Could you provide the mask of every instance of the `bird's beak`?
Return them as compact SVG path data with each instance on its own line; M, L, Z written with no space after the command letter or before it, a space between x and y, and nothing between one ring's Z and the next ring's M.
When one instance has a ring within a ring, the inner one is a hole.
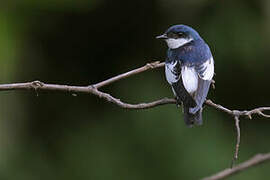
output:
M156 36L156 39L168 39L167 35L165 34L161 34L163 35Z

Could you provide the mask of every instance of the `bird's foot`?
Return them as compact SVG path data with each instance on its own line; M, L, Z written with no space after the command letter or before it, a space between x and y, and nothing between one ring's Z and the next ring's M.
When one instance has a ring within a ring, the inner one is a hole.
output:
M211 83L212 89L215 89L215 81L213 80L211 80Z
M182 102L179 98L175 97L176 102L176 106L179 107L182 105Z

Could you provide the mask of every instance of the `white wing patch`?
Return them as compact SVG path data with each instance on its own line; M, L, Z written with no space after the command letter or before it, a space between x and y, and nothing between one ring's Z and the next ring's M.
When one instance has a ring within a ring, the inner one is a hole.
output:
M204 80L212 80L212 79L214 75L214 62L213 58L208 59L205 63L202 64L202 72L198 74L200 74L200 78L202 78Z
M166 78L169 84L172 84L178 81L180 77L180 76L176 74L178 73L175 73L174 69L178 62L176 61L173 63L166 63L165 68L165 72Z
M194 68L195 67L192 67L182 66L181 72L183 84L188 93L193 93L197 90L198 86L198 74Z

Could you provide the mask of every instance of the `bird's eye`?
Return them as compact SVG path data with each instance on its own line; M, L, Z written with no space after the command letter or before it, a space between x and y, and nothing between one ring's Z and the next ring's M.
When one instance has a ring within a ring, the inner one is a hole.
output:
M167 35L169 38L174 38L175 34L172 32L168 32Z
M181 38L184 34L183 33L170 32L166 34L168 35L167 36L170 38L176 39Z
M178 34L179 37L182 37L184 34L180 32Z

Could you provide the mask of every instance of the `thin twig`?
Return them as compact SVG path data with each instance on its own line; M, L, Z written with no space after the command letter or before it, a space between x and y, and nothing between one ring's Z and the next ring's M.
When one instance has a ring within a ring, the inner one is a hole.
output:
M102 87L110 84L114 82L128 77L133 75L138 74L142 72L146 71L150 69L154 69L157 68L162 67L166 64L164 62L160 63L160 61L154 61L156 62L148 63L144 66L130 71L116 76L101 82L94 85L92 85L98 89Z
M252 110L248 111L244 111L243 113L244 115L250 117L248 118L252 119L252 115L255 114L257 114L264 117L269 118L270 118L270 115L268 115L262 112L267 111L269 111L270 109L270 107L259 107L261 108L256 108Z
M235 151L233 159L231 165L231 167L232 169L235 163L238 158L239 149L240 143L240 128L239 123L240 121L238 116L236 116L238 115L234 116L235 124L237 135L236 143L235 147Z
M253 157L250 159L232 168L230 168L223 170L222 171L215 174L209 177L204 178L201 180L218 180L226 178L233 175L237 173L253 166L258 165L265 162L270 161L270 153L266 153L268 154L258 154Z
M218 104L216 104L210 100L206 100L205 103L206 104L209 106L213 107L218 110L226 113L232 115L233 114L232 110L229 109Z

